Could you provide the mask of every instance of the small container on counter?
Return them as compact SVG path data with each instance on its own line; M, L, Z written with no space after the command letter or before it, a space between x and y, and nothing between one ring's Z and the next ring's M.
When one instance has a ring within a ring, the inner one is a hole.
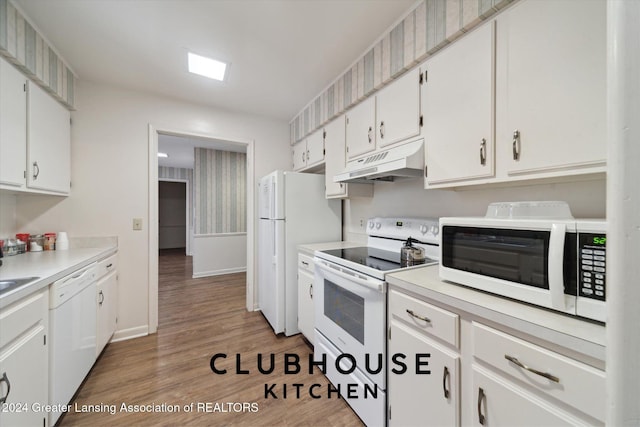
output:
M44 243L44 236L40 234L38 235L31 235L29 239L29 247L31 252L38 252L43 251Z
M47 251L51 250L55 250L56 237L56 233L45 233L44 236L44 250Z
M29 242L30 234L28 233L17 233L16 236L16 240L20 241L20 242L24 243L24 247L25 251L28 251L29 249Z
M16 240L14 239L9 238L4 240L3 253L6 256L10 256L17 255L18 253L18 248Z
M68 250L69 248L69 242L68 237L66 232L59 232L57 237L56 244L56 250Z

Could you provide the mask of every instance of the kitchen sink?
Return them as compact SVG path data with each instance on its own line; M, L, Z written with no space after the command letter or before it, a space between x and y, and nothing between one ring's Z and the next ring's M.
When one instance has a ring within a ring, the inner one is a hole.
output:
M36 276L31 277L27 277L11 279L0 280L0 295L20 287L36 280L40 278Z

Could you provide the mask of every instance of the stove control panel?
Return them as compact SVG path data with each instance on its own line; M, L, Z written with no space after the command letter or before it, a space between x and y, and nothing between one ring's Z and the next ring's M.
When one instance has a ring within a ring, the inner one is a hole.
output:
M438 218L386 218L376 217L368 220L367 231L368 235L374 237L382 237L396 239L405 240L411 237L425 243L438 244L439 222Z

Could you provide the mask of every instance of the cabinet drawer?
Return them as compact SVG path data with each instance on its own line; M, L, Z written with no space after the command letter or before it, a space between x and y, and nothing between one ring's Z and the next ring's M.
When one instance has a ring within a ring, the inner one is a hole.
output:
M0 311L0 349L6 345L31 328L42 322L48 325L48 288L44 290L24 298L7 307Z
M299 269L309 271L313 276L314 272L314 262L312 257L300 253L298 256L298 267Z
M459 316L455 314L420 300L396 291L392 289L389 293L389 315L404 322L425 333L435 337L457 348L459 345Z
M473 334L473 353L475 358L488 364L505 374L525 383L541 393L559 400L599 420L605 421L605 401L603 393L605 389L605 372L536 345L480 324L473 322L472 328Z
M115 271L117 268L117 254L114 254L100 261L98 261L96 271L96 279L104 276L112 271Z

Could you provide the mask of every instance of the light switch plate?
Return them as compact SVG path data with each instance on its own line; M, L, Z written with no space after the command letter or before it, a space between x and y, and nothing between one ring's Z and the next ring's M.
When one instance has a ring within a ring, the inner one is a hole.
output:
M142 218L133 218L133 230L138 231L142 230L142 226L143 220Z

